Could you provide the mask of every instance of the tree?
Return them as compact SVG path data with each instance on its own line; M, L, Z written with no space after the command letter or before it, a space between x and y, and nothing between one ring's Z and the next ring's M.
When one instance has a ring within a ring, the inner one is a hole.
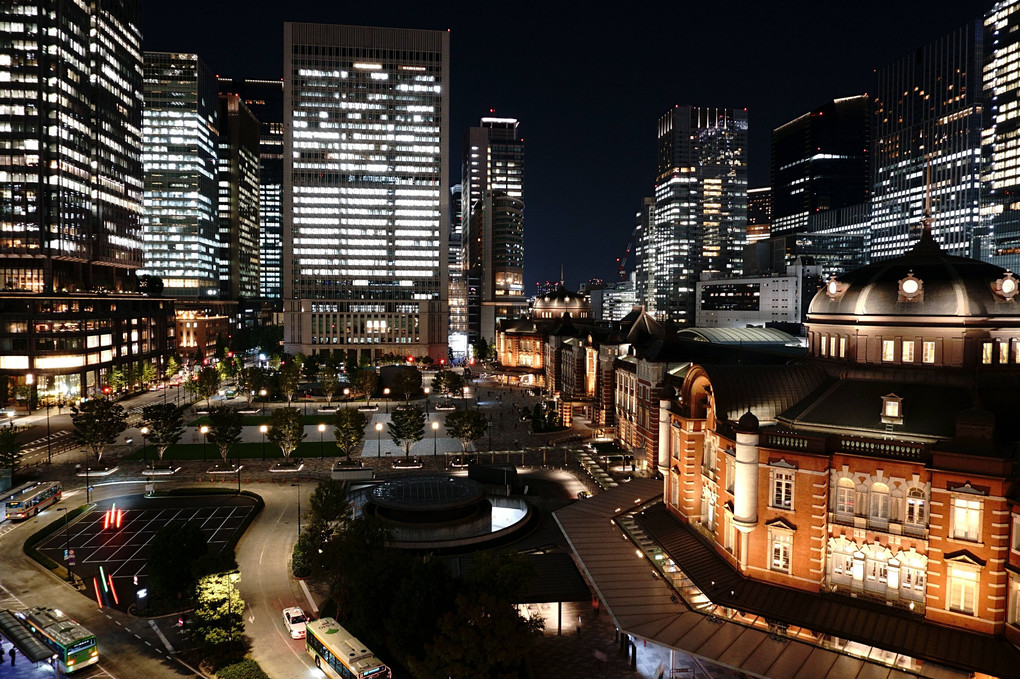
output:
M409 401L410 397L415 394L421 389L422 381L421 373L415 368L405 368L397 373L394 378L394 388L397 393L405 394L405 403Z
M169 379L173 378L180 370L181 364L177 357L172 355L166 360L165 377Z
M480 337L472 346L475 359L479 361L483 361L488 359L490 351L488 343L484 337Z
M206 399L207 407L211 407L211 397L217 394L221 383L221 379L219 371L215 367L209 366L205 366L197 373L195 391L199 396Z
M107 374L107 383L115 393L119 392L127 386L128 378L123 369L119 368L115 368Z
M367 419L364 413L356 409L345 408L337 411L335 415L334 430L335 442L341 453L349 460L353 452L357 450L364 438Z
M159 460L163 459L166 451L169 447L178 443L184 432L184 409L172 403L159 403L143 407L142 412L142 424L150 429L146 437L156 447Z
M268 385L268 376L265 369L253 366L244 368L238 373L237 378L238 389L243 391L249 407L255 394Z
M164 289L164 283L161 277L149 275L140 277L139 284L139 291L150 297L161 297Z
M148 563L148 585L159 598L180 599L190 594L196 580L192 565L208 553L208 545L206 537L197 522L173 521L159 528L153 538L149 548Z
M353 377L352 385L356 391L364 394L366 398L366 405L371 405L371 399L378 383L378 375L374 369L370 368L359 368L356 372Z
M319 377L320 385L324 395L327 397L327 406L331 404L332 399L339 390L340 386L339 374L335 367L327 365L321 371Z
M0 468L5 469L10 469L12 478L20 461L20 456L21 446L17 439L17 431L11 426L0 427Z
M327 479L319 483L309 498L309 511L313 522L319 522L333 525L346 522L351 517L351 506L347 496L347 486L343 482Z
M314 380L318 374L320 369L319 363L311 358L305 357L302 353L297 356L301 358L301 370L304 377L309 380Z
M129 375L129 383L132 388L137 389L142 385L143 379L143 369L141 363L134 363L128 373Z
M157 372L155 366L147 361L142 367L141 374L143 384L147 385L153 382L157 379Z
M241 576L238 571L227 573L221 573L204 576L198 582L195 588L196 606L194 610L190 631L191 638L207 649L215 652L220 647L233 644L241 639L244 633L243 615L245 604L236 588Z
M96 463L100 462L103 454L109 446L116 442L117 438L126 428L127 415L122 406L102 398L96 398L85 401L78 406L72 406L71 420L75 430L76 442L92 451Z
M448 396L455 393L458 394L462 392L463 384L463 379L461 375L451 370L442 370L434 377L432 385L434 390L443 395Z
M288 407L273 411L267 436L270 441L279 446L285 458L289 458L292 453L306 436L304 429L304 423L300 409Z
M401 409L394 411L388 429L390 435L395 444L403 446L405 455L409 455L410 450L413 445L424 437L424 428L426 416L422 408L415 406L406 406Z
M241 434L243 430L243 418L237 410L228 406L219 406L210 410L209 419L209 425L208 440L217 446L221 457L225 464L228 460L230 449L241 441Z
M453 411L447 415L444 422L447 432L455 438L459 439L462 445L462 450L466 452L468 446L471 442L482 438L487 430L489 425L487 418L478 410Z
M297 390L300 376L300 364L296 359L291 359L282 365L279 371L280 387L287 400L289 406Z
M426 646L426 656L423 663L427 676L444 676L453 679L471 679L481 676L493 679L515 679L524 673L523 661L528 655L528 649L544 627L544 622L539 618L523 619L512 604L486 592L471 595L457 595L455 610L442 616L437 623L438 630L434 641Z

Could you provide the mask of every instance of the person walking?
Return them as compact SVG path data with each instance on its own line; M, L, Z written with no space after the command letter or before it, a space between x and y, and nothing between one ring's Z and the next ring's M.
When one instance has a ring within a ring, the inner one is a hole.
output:
M13 645L9 652L9 654L11 661L11 666L14 666L15 664L16 651Z

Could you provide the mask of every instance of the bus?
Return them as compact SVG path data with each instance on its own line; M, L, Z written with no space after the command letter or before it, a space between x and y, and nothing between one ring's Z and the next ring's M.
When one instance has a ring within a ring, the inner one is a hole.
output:
M59 610L45 607L38 607L15 612L16 616L42 641L53 651L59 664L60 671L67 674L98 662L99 656L96 638L93 634Z
M26 519L35 515L47 507L59 501L62 495L62 484L58 482L49 482L37 485L16 496L12 496L6 503L6 514L8 519Z
M329 617L306 623L306 651L314 659L316 666L328 677L339 679L391 679L391 670L357 639L342 627L335 619Z

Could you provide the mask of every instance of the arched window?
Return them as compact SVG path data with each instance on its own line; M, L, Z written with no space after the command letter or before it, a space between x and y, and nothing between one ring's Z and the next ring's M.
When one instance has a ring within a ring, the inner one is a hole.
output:
M913 488L908 491L906 500L905 523L905 529L916 531L923 531L926 526L927 518L925 493L923 489Z
M836 497L836 513L841 515L845 518L849 518L853 516L855 511L856 495L856 490L854 481L850 478L843 477L839 479L837 486Z
M869 517L871 521L882 523L887 523L890 516L890 502L889 487L884 483L873 483L870 494L870 510Z

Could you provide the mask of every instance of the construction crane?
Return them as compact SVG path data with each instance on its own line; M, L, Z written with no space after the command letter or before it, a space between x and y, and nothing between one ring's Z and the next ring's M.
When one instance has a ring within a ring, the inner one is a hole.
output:
M635 238L637 231L637 227L632 232L629 239L624 253L622 257L616 259L620 281L626 281L626 265L633 248Z

